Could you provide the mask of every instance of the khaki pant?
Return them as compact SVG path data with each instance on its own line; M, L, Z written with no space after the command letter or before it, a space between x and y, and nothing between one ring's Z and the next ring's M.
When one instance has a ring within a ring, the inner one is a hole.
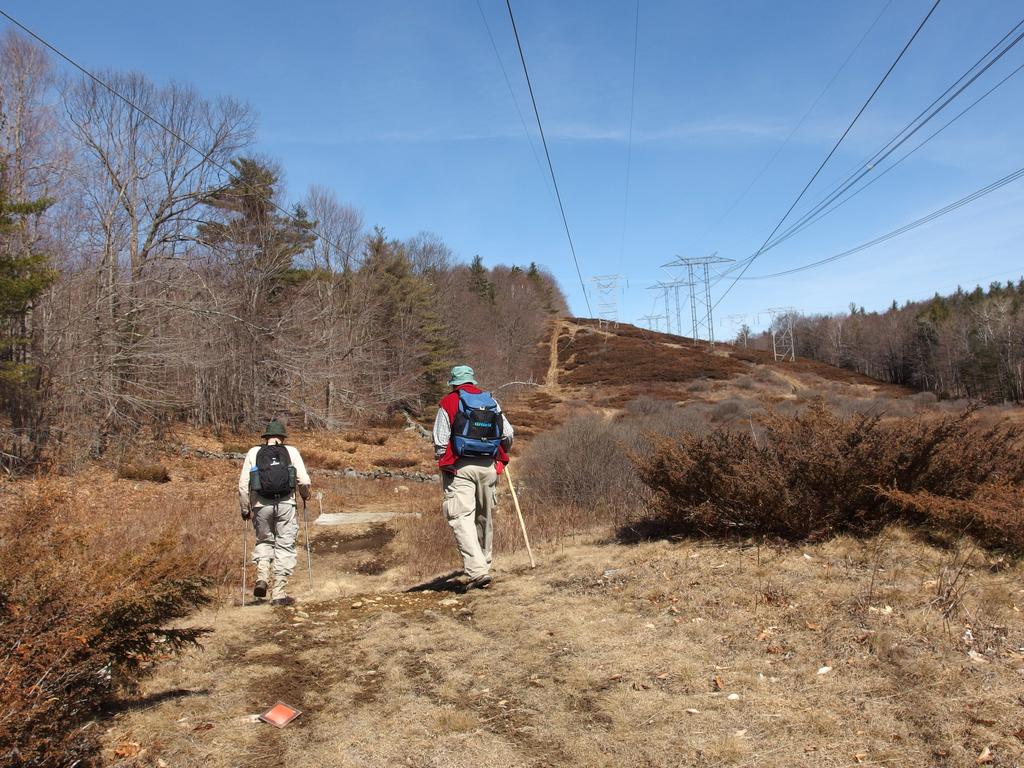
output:
M256 580L268 581L273 566L274 580L272 599L284 597L288 579L295 567L297 559L295 544L298 528L295 501L291 499L274 504L265 500L259 500L254 504L252 518L256 534L256 545L253 552L253 561L256 566Z
M452 529L460 552L463 558L465 574L472 579L488 574L492 559L492 515L496 506L496 494L497 474L493 459L482 459L464 458L454 465L455 473L443 472L443 499L442 508L448 523Z

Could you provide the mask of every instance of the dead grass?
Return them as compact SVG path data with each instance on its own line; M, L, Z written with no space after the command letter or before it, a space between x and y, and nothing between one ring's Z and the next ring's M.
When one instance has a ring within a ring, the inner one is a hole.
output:
M396 457L386 457L378 459L376 463L379 467L395 469L415 467L424 461L420 458Z
M171 476L169 470L163 464L155 463L130 463L128 464L122 464L118 471L117 475L120 479L146 481L160 483L166 483L171 481Z
M381 446L387 443L388 435L363 431L364 432L349 432L344 434L343 437L347 441L366 445Z
M340 456L335 453L322 450L315 448L303 448L300 452L307 467L314 467L326 469L337 470L343 469L349 465L349 458Z
M151 761L221 768L256 762L301 768L340 765L608 766L720 765L789 768L794 765L971 766L987 746L997 765L1020 765L1024 744L1019 737L1024 595L1021 566L998 570L979 552L936 549L895 528L873 542L844 537L801 549L722 545L694 542L542 549L539 570L503 569L493 590L457 598L444 593L363 593L306 605L300 610L250 614L247 621L225 621L223 635L145 685L147 695L175 689L199 693L164 699L117 722L106 738L111 748L126 741L138 741ZM299 722L280 732L241 720L281 696L306 710ZM966 562L963 596L949 621L935 598L941 574Z

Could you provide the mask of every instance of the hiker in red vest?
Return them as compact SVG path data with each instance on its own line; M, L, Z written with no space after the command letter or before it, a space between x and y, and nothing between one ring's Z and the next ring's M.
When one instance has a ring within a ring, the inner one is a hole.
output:
M453 368L448 383L453 390L441 400L433 429L433 442L442 478L443 492L442 510L454 533L457 545L463 558L466 589L487 588L492 582L490 571L492 556L492 515L496 505L496 488L498 476L509 461L508 453L513 441L513 428L490 393L484 392L477 386L473 368L460 364Z

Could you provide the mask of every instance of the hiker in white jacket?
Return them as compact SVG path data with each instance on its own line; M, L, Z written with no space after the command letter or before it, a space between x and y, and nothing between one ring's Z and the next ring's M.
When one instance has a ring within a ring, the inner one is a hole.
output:
M254 598L266 597L272 568L274 577L271 605L292 605L295 599L285 593L288 580L296 565L295 541L298 531L295 492L296 487L304 500L309 498L311 482L300 453L296 447L283 444L287 436L283 424L276 420L268 423L263 435L263 445L255 446L248 451L240 474L238 486L241 514L244 520L251 519L256 533L256 544L252 558L256 568L256 581L253 592Z

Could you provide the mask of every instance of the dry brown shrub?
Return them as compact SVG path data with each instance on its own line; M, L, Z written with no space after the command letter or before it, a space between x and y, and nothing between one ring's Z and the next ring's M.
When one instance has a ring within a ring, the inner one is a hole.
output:
M624 413L635 416L659 416L674 413L679 409L674 401L658 399L646 396L642 396L634 399L625 404Z
M818 539L843 531L870 532L897 518L946 526L952 518L927 515L907 502L905 494L941 497L953 505L958 500L980 500L989 483L1022 483L1024 468L1016 458L1022 431L1014 426L984 430L973 427L972 412L942 418L882 419L879 415L850 417L833 414L821 399L793 416L770 411L763 415L760 433L718 429L704 435L684 433L673 437L654 438L654 450L636 460L640 474L655 494L655 513L635 529L646 532L736 536L767 535L791 540ZM984 540L994 530L977 516L975 525Z
M387 440L387 435L376 435L366 432L351 432L343 434L343 439L351 442L374 446L381 446L385 444Z
M729 424L741 422L745 423L752 413L758 409L758 404L747 399L729 398L718 402L713 405L711 411L711 421L718 423Z
M375 464L380 467L387 468L407 468L416 466L420 463L418 459L402 457L386 457L376 461Z
M166 466L158 463L150 463L140 462L123 464L119 467L117 476L122 479L145 481L161 483L171 482L170 473Z
M175 628L170 625L209 601L209 580L199 575L202 564L181 548L172 530L146 547L105 560L93 550L88 532L71 523L72 497L45 486L29 493L9 508L0 536L0 560L8 565L0 574L0 655L4 672L0 680L0 699L5 703L0 723L0 762L9 765L37 766L98 764L97 729L83 728L119 690L130 686L155 662L199 641L206 629Z
M879 496L905 512L925 519L948 531L969 534L986 547L1024 553L1024 488L992 482L981 485L971 499L960 499L937 495L924 491L909 493L890 488L878 488Z
M304 463L312 467L336 470L344 469L347 465L346 461L330 454L330 453L313 448L304 448L302 454Z
M537 509L543 509L543 524L549 526L553 535L557 536L564 532L575 532L597 524L620 521L632 515L646 494L628 458L638 434L629 426L598 414L578 415L556 428L534 438L522 460L519 475L524 484L523 499Z

